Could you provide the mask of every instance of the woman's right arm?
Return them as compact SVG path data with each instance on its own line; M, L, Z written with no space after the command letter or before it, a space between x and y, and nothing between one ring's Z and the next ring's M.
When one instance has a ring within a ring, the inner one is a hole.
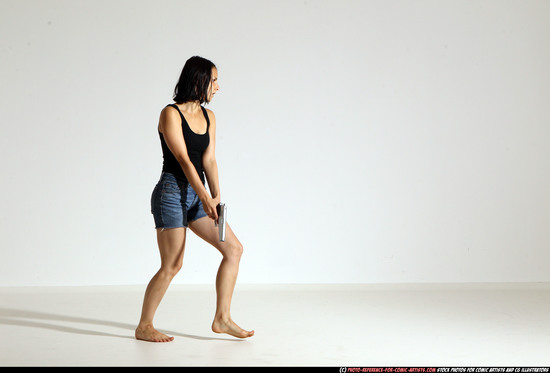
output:
M216 220L217 216L216 207L214 203L210 203L211 198L201 180L195 168L188 155L181 124L181 117L175 108L168 106L162 110L159 122L159 128L168 147L179 163L187 179L203 204L203 207L208 216Z

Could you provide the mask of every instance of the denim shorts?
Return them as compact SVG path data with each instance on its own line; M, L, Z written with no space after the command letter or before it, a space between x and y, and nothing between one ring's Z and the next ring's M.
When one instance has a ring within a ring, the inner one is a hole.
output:
M153 215L155 223L155 228L160 228L167 229L171 228L188 227L188 223L201 218L207 216L200 200L188 181L177 178L174 174L162 172L159 182L158 182L153 191L151 198L151 211Z

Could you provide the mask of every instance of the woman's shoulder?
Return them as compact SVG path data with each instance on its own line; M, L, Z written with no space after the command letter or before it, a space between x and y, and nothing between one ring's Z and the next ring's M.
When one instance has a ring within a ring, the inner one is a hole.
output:
M163 112L169 112L174 111L172 112L177 112L178 110L177 106L174 104L168 104L160 111Z
M164 107L161 111L160 116L160 121L163 122L169 121L172 122L172 121L176 122L179 118L180 114L178 108L173 104L169 104Z
M215 117L214 113L211 109L205 108L203 105L203 108L206 112L210 120L211 121L215 121Z
M167 104L161 111L161 115L179 115L179 110L175 104Z

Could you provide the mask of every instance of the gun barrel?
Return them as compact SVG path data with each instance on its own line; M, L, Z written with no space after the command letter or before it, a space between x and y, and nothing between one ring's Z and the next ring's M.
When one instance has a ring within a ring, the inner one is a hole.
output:
M217 205L218 220L217 225L218 226L219 234L219 241L224 242L225 240L226 230L227 208L224 202Z

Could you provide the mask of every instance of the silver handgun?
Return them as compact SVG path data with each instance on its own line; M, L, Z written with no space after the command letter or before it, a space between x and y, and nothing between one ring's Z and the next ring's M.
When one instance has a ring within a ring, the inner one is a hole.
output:
M217 206L217 210L218 218L216 222L215 220L215 226L219 227L218 228L219 234L219 241L224 242L225 240L226 226L227 212L227 208L225 204L220 202Z

